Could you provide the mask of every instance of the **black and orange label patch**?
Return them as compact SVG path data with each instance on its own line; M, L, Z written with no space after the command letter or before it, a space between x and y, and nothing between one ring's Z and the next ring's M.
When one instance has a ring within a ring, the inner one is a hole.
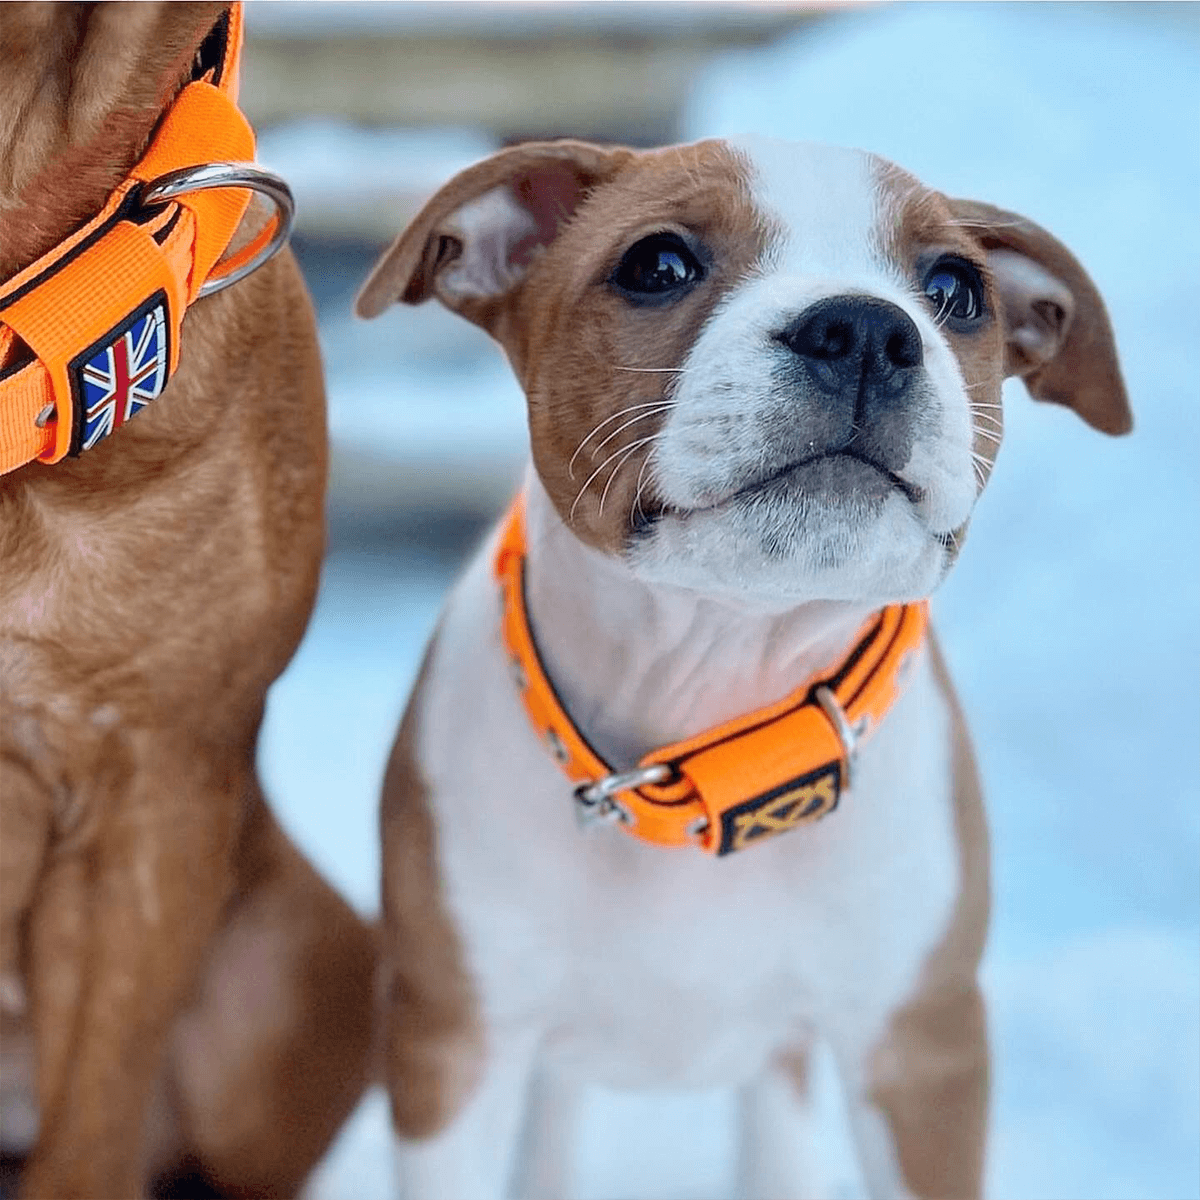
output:
M723 855L735 852L824 815L836 808L841 788L841 764L833 762L781 785L721 813L721 840L716 854Z

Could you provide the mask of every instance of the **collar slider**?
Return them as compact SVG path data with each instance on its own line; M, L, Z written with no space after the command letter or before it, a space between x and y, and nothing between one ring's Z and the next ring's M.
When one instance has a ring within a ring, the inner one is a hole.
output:
M846 714L831 688L824 683L814 688L813 697L832 725L842 749L845 766L841 779L841 793L847 793L851 787L859 733L850 723Z

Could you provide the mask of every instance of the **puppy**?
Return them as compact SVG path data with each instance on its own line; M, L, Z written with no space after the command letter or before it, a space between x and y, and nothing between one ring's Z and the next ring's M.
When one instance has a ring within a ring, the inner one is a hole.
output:
M795 1153L806 1118L806 1062L821 1043L838 1066L863 1179L872 1197L978 1197L984 1152L988 1058L977 972L988 911L986 834L970 743L923 607L954 561L1001 441L1001 380L1019 374L1033 397L1070 406L1099 431L1125 433L1131 421L1103 303L1081 266L1054 238L1024 217L940 194L897 167L860 151L757 141L712 141L648 152L568 142L514 146L453 178L388 250L359 296L360 315L433 297L488 331L502 345L527 395L532 461L520 502L453 591L422 669L390 760L383 796L386 1062L405 1195L423 1200L501 1197L515 1168L521 1195L567 1195L567 1113L579 1085L742 1088L742 1194L827 1197L832 1184ZM530 1155L515 1162L523 1122Z
M293 258L285 251L242 282L192 305L183 321L177 370L128 425L54 465L33 461L0 477L0 1004L3 1018L0 1093L4 1155L27 1154L21 1194L32 1197L135 1197L157 1170L194 1172L228 1195L276 1196L294 1193L361 1091L370 1039L374 936L290 844L263 801L254 754L267 688L294 652L313 603L323 545L324 398L312 310ZM185 4L15 4L5 8L0 36L0 280L8 281L93 217L143 154L177 94L194 79L216 77L241 14L222 3ZM28 350L9 340L3 376L28 365ZM99 293L78 297L84 317L109 298ZM235 245L263 221L248 215Z

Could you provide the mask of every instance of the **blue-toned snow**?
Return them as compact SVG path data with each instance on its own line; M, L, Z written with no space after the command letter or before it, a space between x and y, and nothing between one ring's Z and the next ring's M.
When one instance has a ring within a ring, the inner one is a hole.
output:
M1009 385L1006 441L959 567L935 600L937 621L974 729L989 803L995 862L995 915L984 973L992 1022L996 1079L987 1189L994 1200L1183 1200L1200 1195L1197 909L1200 904L1200 218L1200 8L1031 4L853 9L768 51L730 55L697 80L684 131L688 137L752 131L863 146L895 159L938 188L1013 208L1048 226L1081 257L1109 302L1138 425L1133 437L1113 441ZM374 909L378 863L374 808L382 761L451 569L434 551L333 556L313 624L297 658L272 694L261 760L277 810L308 853L362 910ZM378 455L434 477L444 456L491 465L487 496L501 492L522 446L520 399L495 356L484 355L461 371L430 342L400 331L411 312L357 330L341 319L325 325L335 444L384 436ZM578 1172L585 1197L721 1197L731 1195L732 1103L724 1095L595 1096L581 1138ZM381 1200L389 1194L390 1160L383 1095L371 1094L310 1186L315 1200Z

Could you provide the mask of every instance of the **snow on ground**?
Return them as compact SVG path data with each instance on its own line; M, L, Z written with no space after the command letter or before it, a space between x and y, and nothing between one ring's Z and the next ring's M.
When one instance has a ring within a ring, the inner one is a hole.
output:
M995 1049L995 1101L988 1184L993 1200L1180 1200L1200 1194L1197 1010L1200 807L1198 791L1200 436L1200 166L1196 151L1200 49L1196 6L932 6L853 10L770 51L732 55L697 82L685 132L691 136L748 131L857 144L887 154L942 189L1000 204L1040 220L1078 253L1109 302L1138 423L1134 436L1117 442L1093 433L1070 413L1030 402L1019 385L1007 392L1007 441L960 564L934 605L979 748L994 838L996 915L985 970ZM454 563L439 551L375 544L331 558L316 618L298 657L274 691L263 743L263 770L285 822L321 867L364 912L374 909L378 863L374 800L388 741ZM435 463L446 451L428 414L453 395L453 434L483 460L498 442L502 478L521 443L519 400L493 360L482 352L461 371L400 334L399 312L384 326L327 325L334 437L343 444L370 428L395 439L375 452L411 467L415 445ZM594 1098L581 1142L578 1167L584 1196L727 1196L731 1150L729 1098L705 1095ZM390 1189L385 1105L370 1096L311 1186L319 1200L375 1200ZM398 368L397 338L417 356Z

